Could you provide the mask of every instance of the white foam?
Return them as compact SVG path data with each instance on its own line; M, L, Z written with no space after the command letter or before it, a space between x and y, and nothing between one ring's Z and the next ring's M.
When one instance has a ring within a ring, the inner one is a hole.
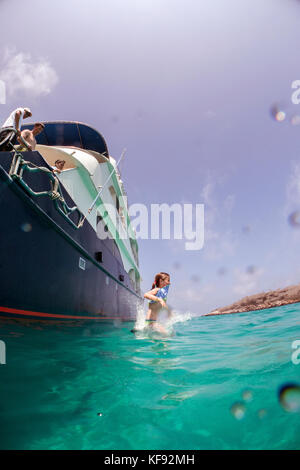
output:
M136 320L134 327L134 330L140 331L144 329L146 326L147 325L146 320L146 315L144 311L144 307L142 306L138 308Z
M170 316L168 315L168 311L164 309L160 311L158 319L159 323L167 330L168 334L173 334L174 330L173 331L173 326L177 323L184 322L188 321L192 319L194 315L189 312L180 312L172 309L172 315ZM134 327L134 331L141 331L145 329L148 325L146 321L146 315L144 311L143 307L138 309L136 321Z
M177 323L182 322L190 321L193 317L192 313L188 312L181 312L174 310L172 310L172 315L171 317L167 319L167 323L166 324L171 326Z

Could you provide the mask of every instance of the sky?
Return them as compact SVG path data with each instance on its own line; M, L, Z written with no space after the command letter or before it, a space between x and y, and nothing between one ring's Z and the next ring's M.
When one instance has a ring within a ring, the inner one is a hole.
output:
M300 0L294 0L136 0L68 0L36 1L0 0L0 79L6 83L6 104L0 104L0 122L17 106L30 106L35 121L70 120L85 122L98 130L105 138L111 155L118 161L124 147L127 151L120 167L129 202L144 204L150 209L152 204L204 204L204 244L201 250L186 251L185 240L139 240L139 249L142 291L150 290L155 273L162 271L172 274L168 301L176 310L200 314L227 305L245 296L300 283L300 216L296 215L300 208L300 104L292 103L292 83L300 78L299 46L300 40ZM275 107L283 113L276 118ZM290 215L295 213L294 222L290 223Z

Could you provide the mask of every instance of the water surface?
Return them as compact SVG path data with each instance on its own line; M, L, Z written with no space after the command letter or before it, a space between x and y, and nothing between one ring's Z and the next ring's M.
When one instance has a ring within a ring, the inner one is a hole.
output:
M6 343L6 365L0 365L0 449L253 449L300 449L300 425L299 412L288 412L281 405L278 398L279 387L288 382L300 383L300 366L292 362L292 342L300 338L299 318L300 303L277 308L240 314L193 318L189 315L181 315L171 327L171 335L166 337L152 336L143 332L130 333L134 323L65 325L34 323L23 324L16 321L0 322L0 339Z

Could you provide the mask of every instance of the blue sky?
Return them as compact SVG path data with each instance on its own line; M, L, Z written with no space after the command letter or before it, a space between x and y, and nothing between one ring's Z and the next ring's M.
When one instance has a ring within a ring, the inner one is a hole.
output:
M6 0L0 2L1 27L0 36L0 77L7 82L7 103L0 105L0 117L2 121L17 106L31 106L35 120L67 119L85 122L95 127L104 135L112 156L118 159L124 147L128 150L120 169L131 203L203 203L205 207L205 242L202 251L186 251L182 240L141 240L139 244L143 291L150 289L155 272L169 271L173 279L169 295L170 303L177 309L200 314L235 301L245 295L298 283L300 278L300 230L288 224L288 214L300 208L300 125L291 125L291 117L300 114L300 106L292 103L292 82L300 78L298 46L300 41L300 2L296 0L213 0L207 1L185 0L85 0L54 0L50 2ZM287 115L283 122L276 122L270 111L277 102Z

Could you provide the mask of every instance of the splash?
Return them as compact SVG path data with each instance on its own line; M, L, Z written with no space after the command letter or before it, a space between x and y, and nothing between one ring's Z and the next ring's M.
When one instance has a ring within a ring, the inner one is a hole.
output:
M138 333L142 333L144 338L145 334L147 336L156 337L157 335L170 336L175 336L174 324L182 322L186 322L192 319L193 317L192 313L188 312L181 312L174 310L171 311L171 316L168 315L168 311L163 309L160 311L158 319L158 327L161 326L161 331L151 328L146 320L146 315L143 308L140 308L137 313L136 321L132 332Z
M190 321L191 320L193 316L192 313L188 312L182 312L174 310L172 310L172 314L171 317L167 318L165 321L166 326L172 326L176 324L177 323ZM162 318L162 323L163 321L163 316ZM164 315L164 312L161 314Z
M147 324L146 321L146 317L143 306L141 306L138 308L136 320L133 331L142 331L146 328Z

